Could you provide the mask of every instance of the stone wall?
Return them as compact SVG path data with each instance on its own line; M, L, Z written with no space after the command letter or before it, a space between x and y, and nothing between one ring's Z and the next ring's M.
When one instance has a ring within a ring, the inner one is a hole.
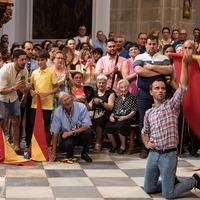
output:
M192 4L190 11L190 15L191 15L189 19L183 18L183 0L111 0L110 21L110 30L121 34L125 34L127 39L135 41L139 32L150 32L151 29L156 28L160 30L165 26L168 26L171 30L176 28L180 29L181 28L185 28L188 30L190 39L192 36L192 32L193 28L199 24L195 22L198 20L195 18L198 10L200 11L200 8L196 7L198 0L190 0Z

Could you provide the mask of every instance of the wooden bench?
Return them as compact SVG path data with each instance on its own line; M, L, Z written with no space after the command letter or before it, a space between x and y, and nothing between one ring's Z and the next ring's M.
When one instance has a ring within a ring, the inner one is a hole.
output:
M139 124L131 124L129 132L129 143L127 153L128 154L129 154L130 156L131 152L132 154L135 146L135 134L138 128L139 128Z

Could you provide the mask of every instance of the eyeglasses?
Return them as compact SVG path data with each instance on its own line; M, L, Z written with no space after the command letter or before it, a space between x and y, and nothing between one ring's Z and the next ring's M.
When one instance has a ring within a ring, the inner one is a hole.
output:
M65 58L59 57L54 57L57 59L63 59Z

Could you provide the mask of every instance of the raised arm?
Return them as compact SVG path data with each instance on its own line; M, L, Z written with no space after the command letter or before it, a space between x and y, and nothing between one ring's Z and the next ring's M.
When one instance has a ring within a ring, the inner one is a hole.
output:
M192 60L192 56L191 54L189 55L184 55L182 59L182 66L180 78L180 82L185 86L189 85L188 84L189 77L188 76L188 63Z

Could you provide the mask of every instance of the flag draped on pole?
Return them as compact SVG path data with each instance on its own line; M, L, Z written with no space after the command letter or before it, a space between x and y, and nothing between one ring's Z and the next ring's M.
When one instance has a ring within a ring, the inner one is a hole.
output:
M43 120L43 116L42 109L41 100L39 95L37 95L37 106L35 118L33 133L30 146L30 151L31 159L35 161L48 161L49 157L48 156L48 148L47 144L46 137Z
M7 141L5 138L2 128L0 126L0 163L6 164L17 165L31 166L35 166L35 163L27 159L25 159L21 156L17 155L16 153L11 146Z
M182 104L183 113L184 113L187 123L191 128L196 136L200 139L200 103L199 105L200 97L200 56L194 55L193 54L193 59L189 64L188 72L189 74L189 82L188 89L184 97ZM180 76L182 63L182 59L183 55L181 54L172 53L173 58L175 67L175 73L176 81L179 82L180 80Z

